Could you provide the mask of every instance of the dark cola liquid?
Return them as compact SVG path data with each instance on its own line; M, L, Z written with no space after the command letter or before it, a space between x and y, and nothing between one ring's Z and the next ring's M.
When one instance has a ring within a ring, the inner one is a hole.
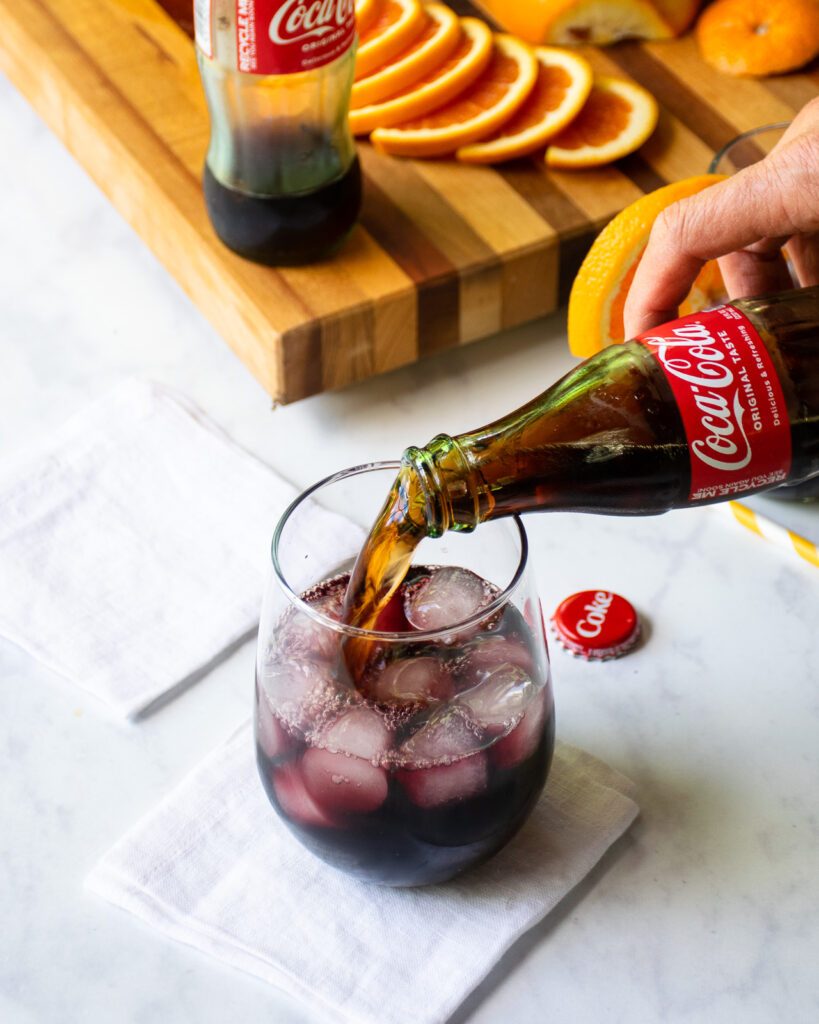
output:
M233 251L255 262L270 265L296 265L312 262L332 254L345 239L356 222L361 206L362 185L359 161L356 156L348 169L321 187L310 191L261 195L228 187L217 180L207 164L204 171L204 194L210 219L221 241ZM294 143L284 135L276 141L264 140L264 151L294 149ZM303 158L303 142L294 154L294 163ZM279 152L278 161L287 165L288 159ZM252 163L257 165L263 161L256 155ZM270 192L277 192L273 182ZM317 141L316 147L327 145Z
M328 638L316 633L313 625L285 616L278 641L284 661L270 671L284 673L284 683L257 678L256 727L258 768L269 800L302 843L324 861L360 879L399 887L441 882L493 855L519 830L540 795L548 773L554 746L554 713L544 649L520 612L509 605L449 643L392 645L369 660L366 677L354 684ZM328 615L341 616L348 576L344 575L313 590L305 597ZM402 611L405 597L437 571L431 567L414 567L388 609L395 630L412 630ZM505 705L502 700L517 686L524 700ZM490 598L497 592L482 581Z

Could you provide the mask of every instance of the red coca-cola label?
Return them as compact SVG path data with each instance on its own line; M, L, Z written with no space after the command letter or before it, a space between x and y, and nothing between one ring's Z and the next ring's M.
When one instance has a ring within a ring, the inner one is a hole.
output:
M355 38L355 0L236 0L237 67L239 71L262 75L295 73L312 70L334 61L349 50Z
M655 356L665 372L681 413L690 453L691 473L690 501L724 498L783 482L788 476L792 458L790 425L781 385L770 355L751 322L736 307L725 305L709 311L688 315L637 337Z

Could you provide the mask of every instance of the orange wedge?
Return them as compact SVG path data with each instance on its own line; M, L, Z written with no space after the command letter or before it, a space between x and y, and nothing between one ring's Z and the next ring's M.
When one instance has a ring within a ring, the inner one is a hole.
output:
M355 135L367 134L377 128L395 125L424 115L448 103L475 82L489 64L493 51L491 31L484 22L473 18L461 18L460 23L460 37L454 50L438 69L421 79L409 90L379 104L374 104L350 111L349 119L350 127Z
M658 106L652 95L639 85L625 80L600 75L595 80L587 101L577 117L560 134L553 138L546 151L545 159L548 166L558 169L582 169L600 166L627 155L641 146L653 132L658 118Z
M374 19L368 29L360 35L356 58L355 79L362 78L370 74L408 47L423 30L426 23L425 13L420 0L382 0Z
M568 333L569 347L574 355L585 359L608 346L624 340L623 312L628 291L657 216L671 204L697 193L724 179L724 175L702 175L672 183L642 197L621 211L597 237L586 256L574 281L570 295L568 311ZM717 263L713 261L705 265L686 302L685 312L690 312L713 304L721 298L722 283Z
M532 51L527 45L511 35L498 34L494 36L492 57L486 69L473 85L449 104L424 116L390 128L379 128L372 133L371 142L380 151L394 155L411 157L440 156L451 154L460 147L490 135L518 111L536 84L538 63Z
M450 8L438 3L431 3L425 7L426 25L413 43L393 60L366 77L355 82L352 89L351 107L358 108L374 104L408 89L423 77L436 71L455 49L461 36L458 18Z
M360 37L367 32L375 20L381 7L383 0L356 0L355 9L357 30Z
M800 67L819 54L819 2L815 0L717 0L703 12L695 30L702 57L720 71L735 75L763 76L790 71Z
M500 128L497 134L490 138L459 149L456 154L458 159L468 163L493 163L517 158L539 150L575 117L584 105L592 87L593 73L587 61L575 53L550 47L539 47L534 50L538 63L538 77L534 88L518 112Z
M665 39L673 34L650 0L479 0L480 5L501 25L532 43L548 43L562 45L585 43L604 45L626 38Z

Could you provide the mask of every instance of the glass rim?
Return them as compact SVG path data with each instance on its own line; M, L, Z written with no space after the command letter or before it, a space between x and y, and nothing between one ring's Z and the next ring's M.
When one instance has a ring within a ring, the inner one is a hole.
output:
M783 131L789 127L792 122L788 121L781 121L757 126L747 130L739 134L727 142L714 154L709 165L708 173L715 173L720 163L733 147L746 140L752 139L756 136L765 132L779 130Z
M302 504L323 488L351 477L383 470L399 471L401 465L400 461L378 461L362 464L338 471L308 487L291 502L278 521L271 543L271 559L273 571L278 584L291 604L323 626L344 635L391 643L428 641L447 637L453 633L480 623L500 610L507 602L520 583L528 563L529 544L527 535L520 516L514 514L508 517L516 526L520 543L520 553L515 571L507 585L489 603L467 618L438 629L391 632L364 629L337 621L326 616L304 600L290 585L286 578L279 559L278 548L284 530L291 517Z

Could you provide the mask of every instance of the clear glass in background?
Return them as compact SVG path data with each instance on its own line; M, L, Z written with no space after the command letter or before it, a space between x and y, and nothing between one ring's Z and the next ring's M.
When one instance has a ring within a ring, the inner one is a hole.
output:
M762 159L778 144L790 122L779 122L753 128L737 136L721 148L714 156L708 169L708 173L716 173L730 175L753 164Z
M730 175L751 165L764 158L778 144L790 122L779 122L760 126L745 132L730 141L715 154L708 169L709 173L717 173ZM811 480L801 484L781 486L767 493L767 497L780 500L801 501L819 501L819 481ZM800 283L792 271L793 284L798 287Z
M452 534L420 544L414 566L452 566L469 570L498 588L489 602L470 618L440 630L386 633L359 630L337 622L343 589L325 595L320 604L302 602L299 594L350 568L399 468L398 463L379 463L341 472L308 490L285 513L276 530L259 632L255 717L258 767L269 800L296 837L321 859L361 879L392 885L416 885L442 882L498 852L520 828L543 790L554 747L554 713L542 612L528 565L526 533L518 517L483 524L477 534ZM352 635L370 640L378 654L376 671L366 679L367 698L354 687L341 656L343 642ZM342 520L316 534L316 504L352 520L359 530Z

